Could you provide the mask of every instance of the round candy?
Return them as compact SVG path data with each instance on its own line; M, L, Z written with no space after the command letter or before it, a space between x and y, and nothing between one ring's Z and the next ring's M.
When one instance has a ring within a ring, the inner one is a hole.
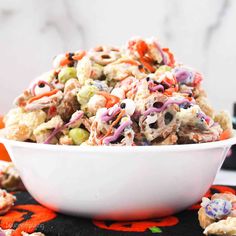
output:
M37 96L38 95L49 92L53 89L52 88L51 86L48 82L44 81L38 81L38 83L33 86L32 91L33 95Z
M205 211L208 217L212 218L213 219L221 219L230 214L232 207L232 206L231 202L223 199L215 199L211 201L205 206Z
M136 107L136 105L134 101L130 99L124 99L121 104L121 106L120 104L121 108L125 110L128 115L132 116L134 114Z

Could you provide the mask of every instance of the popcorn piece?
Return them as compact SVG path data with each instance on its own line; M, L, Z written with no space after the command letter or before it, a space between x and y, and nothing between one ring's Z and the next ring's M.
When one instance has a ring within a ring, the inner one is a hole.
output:
M72 138L71 138L67 135L63 135L65 136L61 136L59 140L59 144L64 145L73 145L73 142Z
M36 232L31 234L29 234L25 232L20 233L23 235L21 236L44 236L46 235L40 232Z
M47 139L51 132L49 131L60 127L64 124L63 121L59 115L56 116L52 118L52 119L45 123L43 123L36 128L33 133L38 143L42 143ZM50 142L52 143L57 143L56 137L55 139Z
M232 235L236 235L236 218L234 217L229 217L225 220L222 220L218 222L213 223L206 227L204 231L204 234L209 235L226 235L230 236Z
M30 112L26 112L21 108L17 108L10 110L6 116L4 117L5 127L5 136L10 139L24 141L28 139L34 140L34 138L32 135L35 128L46 120L46 114L44 111L40 110Z
M196 101L196 102L204 113L208 116L212 118L214 118L215 113L214 110L207 100L207 98L203 96L201 96L197 98Z
M233 131L231 119L229 113L225 111L220 111L222 112L217 113L214 119L216 121L214 122L218 122L224 131L225 130L229 130L231 133L232 136L232 131Z
M9 229L3 230L1 227L0 230L0 236L12 236L14 234L15 230L13 229ZM46 235L40 232L36 232L29 234L23 231L22 233L21 231L21 235L24 236L46 236Z
M200 225L203 229L204 229L209 225L215 222L215 220L211 218L207 215L206 216L205 210L204 208L200 208L200 210L198 212L198 217Z
M217 124L208 116L204 114L198 105L191 105L188 107L183 107L177 115L178 118L181 122L180 128L178 134L180 143L199 143L210 142L218 140L222 131L221 127Z
M95 95L91 97L87 105L88 109L88 112L92 114L93 115L95 115L98 109L104 107L105 107L106 102L106 98L104 96L95 94Z
M4 215L5 214L11 209L14 204L14 203L16 200L15 196L14 196L6 191L1 189L0 190L0 215Z
M0 177L0 187L6 189L10 191L20 190L24 190L25 189L23 184L21 180L18 172L13 164L14 163L7 163L1 168Z

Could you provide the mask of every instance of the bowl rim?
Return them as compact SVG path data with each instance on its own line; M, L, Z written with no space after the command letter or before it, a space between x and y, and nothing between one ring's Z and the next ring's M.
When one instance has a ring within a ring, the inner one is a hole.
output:
M11 140L1 137L0 138L0 143L3 143L7 147L11 147L11 146L23 148L28 148L38 150L56 151L73 152L77 151L80 152L96 153L97 152L109 152L111 153L119 151L120 152L142 152L146 151L151 152L165 152L186 151L190 151L208 149L220 148L225 147L229 147L236 143L236 130L234 130L234 134L231 138L224 140L205 143L189 144L172 145L148 146L82 146L60 145L34 143L19 141Z

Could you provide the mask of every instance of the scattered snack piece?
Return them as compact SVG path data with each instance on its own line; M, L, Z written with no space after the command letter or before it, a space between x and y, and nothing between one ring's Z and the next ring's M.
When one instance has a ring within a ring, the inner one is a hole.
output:
M18 172L12 162L5 162L0 164L0 187L9 191L25 190L25 188L22 182Z
M229 217L225 220L221 220L221 221L210 224L204 231L204 234L209 235L228 235L226 236L236 235L236 218L234 217Z
M14 204L15 200L16 202L16 197L4 190L0 189L0 215L4 215L6 213L11 209Z
M4 230L0 228L0 236L12 236L15 230L11 229L8 229ZM33 233L29 234L25 232L21 232L21 235L24 236L46 236L45 234L38 232Z
M226 139L231 136L232 136L232 122L230 116L230 114L229 113L225 111L223 111L219 112L219 113L215 115L214 120L215 122L219 123L223 130L224 135L225 133L224 139Z
M46 235L40 232L37 232L30 234L24 232L20 233L23 235L21 236L44 236Z
M215 222L216 221L205 214L205 210L202 206L202 209L201 207L198 213L199 222L201 227L204 229L209 225Z
M0 236L11 236L13 234L14 230L12 229L10 229L4 230L0 228Z
M154 145L165 145L212 142L230 138L232 134L232 128L229 116L223 112L216 115L214 109L209 105L206 94L201 84L203 76L192 68L176 62L173 53L167 48L162 48L155 38L144 39L140 38L132 38L124 45L120 47L101 45L87 51L81 50L58 55L53 62L53 69L35 79L15 101L16 108L10 110L4 119L5 125L3 134L6 138L20 141L64 145L89 145L94 146L98 145L119 146Z
M198 217L200 225L204 229L204 234L209 235L236 235L236 197L234 194L230 193L217 193L219 194L215 194L209 199L204 197L202 200L201 207L198 213Z

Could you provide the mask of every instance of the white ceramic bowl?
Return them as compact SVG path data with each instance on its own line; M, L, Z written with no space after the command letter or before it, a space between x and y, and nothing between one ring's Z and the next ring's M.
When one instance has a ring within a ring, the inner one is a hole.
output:
M0 142L4 143L12 159L19 171L22 179L27 189L38 202L50 208L63 213L101 219L130 220L158 217L176 213L199 201L211 185L219 168L220 168L231 145L236 143L236 137L227 140L202 144L197 144L162 146L118 147L59 146L13 141L0 138Z

